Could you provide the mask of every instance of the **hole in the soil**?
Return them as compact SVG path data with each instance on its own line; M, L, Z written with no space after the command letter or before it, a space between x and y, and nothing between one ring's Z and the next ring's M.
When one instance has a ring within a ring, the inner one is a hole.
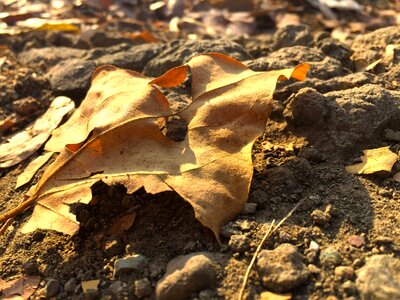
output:
M187 127L188 125L187 121L183 119L178 116L169 116L171 117L161 119L160 118L158 123L160 128L160 129L165 136L172 140L176 142L181 142L185 139L188 129Z

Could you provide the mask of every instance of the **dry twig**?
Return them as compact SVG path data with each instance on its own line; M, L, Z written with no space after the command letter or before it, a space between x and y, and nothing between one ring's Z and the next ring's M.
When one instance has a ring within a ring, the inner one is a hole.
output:
M256 250L248 267L245 274L241 288L239 292L238 300L243 300L243 296L251 270L261 249L268 237L272 235L293 213L301 204L304 201L302 200L296 204L280 222L274 227L275 220L272 221L267 231L264 235Z

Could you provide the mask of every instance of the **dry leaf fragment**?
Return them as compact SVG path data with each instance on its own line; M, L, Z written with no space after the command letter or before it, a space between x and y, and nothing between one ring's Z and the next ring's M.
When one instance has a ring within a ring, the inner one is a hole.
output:
M21 277L7 282L0 279L0 291L3 295L2 299L28 299L35 291L40 281L40 277L36 276L29 276L25 277Z
M361 156L362 163L357 164L346 167L346 171L353 174L372 174L377 172L384 171L391 172L392 168L394 164L397 160L398 155L389 150L389 147L382 147L380 148L363 150L364 156Z
M268 291L264 291L266 292L262 292L260 296L260 300L291 300L292 298L291 294L279 294Z
M116 218L111 225L107 232L107 234L111 235L115 235L119 236L122 240L126 240L126 237L125 232L131 228L134 223L136 217L136 213L135 211L131 211L121 216Z
M46 141L52 132L59 124L65 115L74 108L74 103L70 98L64 97L56 97L53 101L47 111L32 124L23 131L13 135L4 143L0 145L0 168L4 168L12 166L24 160L29 157L39 149Z
M82 281L81 283L82 289L85 294L90 290L92 290L97 291L100 280L90 280L88 281Z
M27 167L25 169L23 173L22 173L18 176L15 188L21 187L22 186L29 182L40 168L49 160L54 153L52 152L45 152L45 153L39 156L29 163Z
M68 144L57 159L45 172L25 206L38 199L37 203L31 218L21 231L28 232L40 228L57 230L69 234L74 234L80 226L75 217L69 210L69 205L78 202L88 204L91 200L91 186L100 180L109 185L117 183L124 185L131 194L143 186L147 192L154 193L174 190L192 205L197 219L218 236L220 228L242 210L247 198L253 171L251 152L254 141L263 133L268 116L271 110L271 99L277 80L293 77L302 80L309 68L306 64L290 69L267 72L255 72L228 56L217 53L209 53L192 58L186 66L173 69L157 79L149 79L138 73L107 66L98 69L94 74L92 85L86 98L68 122L61 127L45 147L53 151L59 150L59 146ZM185 141L173 142L160 131L157 119L171 115L167 100L154 85L171 86L179 84L185 77L187 66L191 70L193 103L176 115L187 121L188 131Z

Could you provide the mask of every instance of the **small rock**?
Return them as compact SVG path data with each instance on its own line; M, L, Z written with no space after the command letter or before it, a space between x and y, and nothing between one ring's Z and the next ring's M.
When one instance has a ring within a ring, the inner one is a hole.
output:
M342 288L344 292L348 295L355 295L357 293L357 289L356 285L353 281L347 280L342 284Z
M58 280L54 279L51 279L46 283L45 288L45 293L46 297L52 297L56 296L58 292L60 287L60 283Z
M38 265L36 261L36 260L33 259L23 264L22 267L25 274L29 276L36 275L37 275L39 271L38 269Z
M385 236L380 236L376 237L373 241L374 244L382 245L383 244L392 244L393 242L393 238Z
M256 211L257 207L257 203L246 203L244 208L241 213L245 215L252 214L254 214Z
M310 28L306 25L289 25L277 30L274 36L274 48L277 49L299 45L302 46L308 46L312 45L313 41L313 37L311 33Z
M342 261L342 258L340 254L335 248L329 247L321 251L320 256L320 260L321 264L325 267L330 267L339 265Z
M119 276L120 273L127 271L140 271L145 268L147 267L148 263L147 259L145 256L138 254L134 254L136 255L129 256L123 257L125 258L117 259L114 263L114 272L113 276L115 277Z
M34 241L38 242L42 240L44 239L42 238L44 238L46 234L40 230L37 230L33 233L32 237L32 241Z
M391 141L400 142L400 131L396 131L391 129L385 129L384 133L385 139Z
M318 243L314 242L316 241L311 241L309 245L309 248L307 249L318 252L320 248L319 247Z
M263 285L268 289L275 292L286 292L303 284L307 279L309 275L309 271L303 262L303 257L296 247L290 244L283 244L273 250L262 250L259 255L257 264L258 270L262 277Z
M362 247L365 243L365 238L363 236L355 235L351 235L347 240L349 244L353 246L358 248Z
M146 64L161 51L161 49L158 44L150 43L146 44L133 46L127 49L122 51L118 51L114 53L108 53L102 56L98 60L98 64L101 65L111 64L118 67L123 68L129 69L137 71L142 71Z
M83 97L89 88L92 74L96 67L96 63L94 61L79 59L71 59L62 61L53 67L46 75L54 92L68 96L73 97Z
M235 228L233 222L229 222L229 223L223 226L221 230L221 235L227 238L229 238L233 235L240 235L241 233L241 231Z
M40 105L39 101L32 97L29 97L18 100L17 100L12 103L13 109L17 114L23 116L27 116L31 115L40 109Z
M120 238L116 236L110 236L106 241L103 247L103 250L106 255L106 256L110 258L119 254L122 252L123 252L124 248L123 244Z
M248 220L245 220L238 222L238 225L241 231L243 231L247 232L247 231L251 230L252 226L253 226L253 222Z
M213 290L207 289L208 290L204 290L200 292L198 296L199 300L210 300L215 298L215 296Z
M72 278L68 280L64 285L64 291L68 293L70 293L74 292L74 291L78 285L78 280L76 278Z
M188 299L191 294L212 287L216 281L216 271L211 255L205 252L199 252L188 255L176 257L168 263L166 273L158 282L156 288L156 298L159 300L170 300L168 299L181 300Z
M88 300L95 300L99 299L100 293L98 290L88 290L85 294L85 299Z
M94 270L89 270L84 273L82 275L80 279L84 281L87 281L93 278L95 273Z
M330 222L331 218L331 216L330 214L323 211L317 209L312 212L311 215L312 218L315 223L320 225L324 225Z
M138 298L142 298L151 295L152 291L151 283L150 282L147 278L142 278L144 279L137 280L134 282L135 292L135 296L137 296Z
M247 251L250 247L250 239L248 238L244 235L232 235L229 241L229 247L235 252L241 253Z
M354 273L355 273L353 268L348 266L339 266L334 269L335 279L340 280L350 280L354 278Z
M319 274L321 271L321 269L320 269L316 266L313 264L309 264L307 267L307 268L311 274Z
M400 259L387 255L374 255L368 259L366 263L357 273L357 279L356 284L362 299L386 300L387 299L400 299Z
M62 47L46 47L44 48L34 48L24 52L20 53L18 58L23 65L40 64L47 68L55 65L60 62L73 58L79 58L83 57L86 53L86 51L72 48Z
M122 281L114 281L109 287L110 292L116 297L118 298L118 297L121 293L124 287L124 285Z

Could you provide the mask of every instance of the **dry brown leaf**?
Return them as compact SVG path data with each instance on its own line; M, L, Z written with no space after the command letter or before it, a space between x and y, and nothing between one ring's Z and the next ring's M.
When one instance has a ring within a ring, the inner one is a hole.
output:
M147 78L138 73L107 66L99 68L94 75L92 85L85 100L68 122L61 127L45 147L52 151L59 151L59 145L67 145L56 160L45 172L31 196L29 201L38 200L31 218L23 227L22 232L29 232L39 228L56 230L72 235L80 228L75 216L69 210L69 205L78 202L88 204L92 199L91 186L100 180L109 185L120 183L126 187L129 194L143 187L148 192L153 194L165 191L175 191L191 204L199 221L218 236L220 228L242 210L247 198L253 171L251 152L254 141L264 131L267 118L271 110L271 101L276 81L291 77L303 80L309 67L306 63L295 68L268 72L255 72L228 56L216 53L195 56L186 66L173 69L157 79ZM192 75L192 104L176 115L188 121L188 131L185 141L173 142L161 132L157 120L170 114L167 100L154 85L166 87L176 85L183 81L188 66Z
M0 291L3 295L1 299L28 299L35 291L40 281L40 277L36 276L29 276L25 277L21 277L7 282L0 279Z
M126 33L125 35L129 38L133 40L143 40L143 42L148 43L153 43L158 42L158 40L150 31L146 30L143 31L135 33Z
M18 176L15 188L18 188L24 185L30 181L36 173L51 157L54 153L52 152L45 152L45 153L39 156L29 163L27 167L25 168L23 173L22 173Z
M11 114L13 115L9 116L2 120L0 120L0 134L1 134L14 126L17 122L15 114Z
M117 217L113 222L107 232L107 234L111 235L115 235L119 236L122 240L126 240L126 237L125 232L131 228L134 223L136 217L136 213L135 211L131 211L121 216Z
M0 168L4 168L12 166L24 160L29 157L39 149L44 144L51 134L53 130L57 127L65 115L74 108L74 103L70 98L64 97L56 97L53 101L47 111L32 124L23 131L15 134L10 137L7 142L0 145Z
M346 167L346 171L353 174L372 174L377 172L384 171L391 172L392 168L394 164L397 160L397 154L396 154L389 150L389 147L382 147L380 148L363 150L364 156L361 156L362 163L357 164Z

